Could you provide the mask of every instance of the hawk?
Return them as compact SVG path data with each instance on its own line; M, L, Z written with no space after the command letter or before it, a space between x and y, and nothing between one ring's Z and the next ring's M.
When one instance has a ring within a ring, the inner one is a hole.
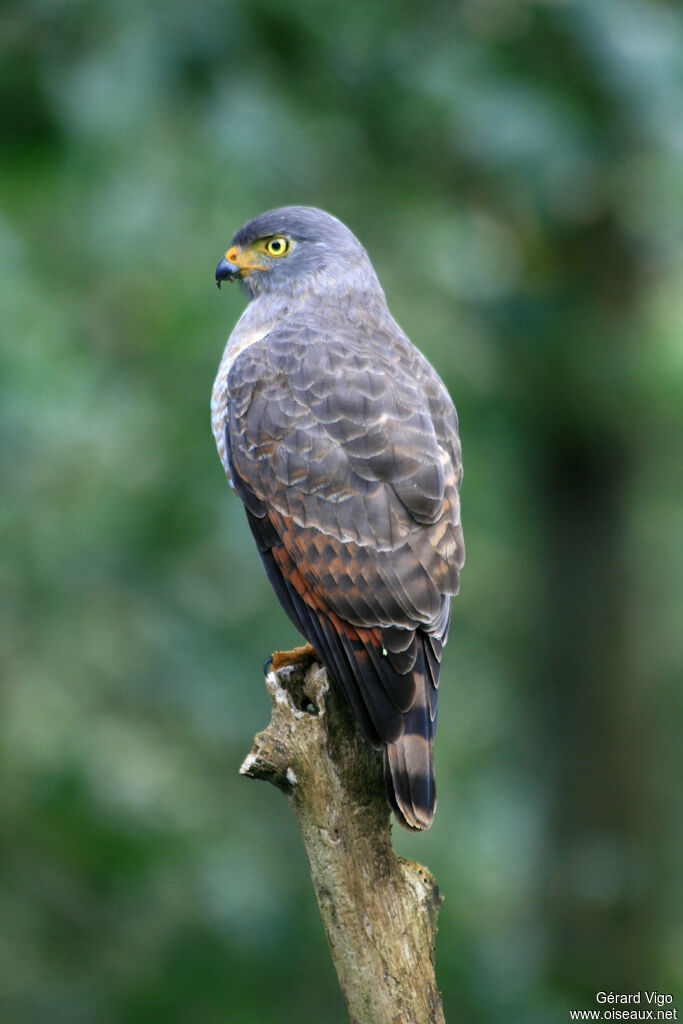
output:
M342 222L320 209L291 206L264 213L240 228L216 270L216 282L240 280L250 300L227 342L212 393L212 429L228 480L242 502L267 575L285 612L310 644L349 702L369 743L383 750L387 796L400 824L414 831L431 825L436 803L433 752L440 664L449 629L451 596L456 594L465 554L460 519L461 450L456 411L441 378L394 321L366 250Z

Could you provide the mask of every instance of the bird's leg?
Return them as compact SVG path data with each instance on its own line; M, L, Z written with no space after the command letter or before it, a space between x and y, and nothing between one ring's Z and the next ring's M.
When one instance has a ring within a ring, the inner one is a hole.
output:
M307 643L303 645L287 651L274 651L266 663L265 669L269 670L276 671L285 666L304 664L317 659L317 653L311 644Z

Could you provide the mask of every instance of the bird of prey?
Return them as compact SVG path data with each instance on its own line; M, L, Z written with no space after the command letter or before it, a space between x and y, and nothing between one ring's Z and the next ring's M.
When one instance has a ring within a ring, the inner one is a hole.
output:
M264 213L238 230L216 270L216 282L240 280L250 300L227 342L212 393L212 430L230 484L242 501L267 575L287 615L310 644L349 702L369 743L383 750L387 796L400 824L412 830L423 830L432 824L436 801L433 754L440 661L449 630L451 596L457 593L465 554L460 519L461 450L456 411L441 378L394 321L366 250L342 222L322 210L292 205Z

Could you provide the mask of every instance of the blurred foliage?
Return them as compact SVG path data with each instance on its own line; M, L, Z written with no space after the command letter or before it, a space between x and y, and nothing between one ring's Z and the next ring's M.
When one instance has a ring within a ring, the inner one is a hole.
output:
M683 16L674 0L464 0L421 4L324 0L144 4L139 0L5 0L0 12L0 281L2 328L0 391L2 713L0 717L0 1000L6 1021L84 1023L345 1021L297 834L281 796L239 778L236 770L269 713L259 668L268 651L296 639L265 582L240 506L225 483L208 425L209 393L224 340L245 302L236 288L216 292L212 272L235 228L262 210L291 202L323 206L345 220L369 249L395 316L444 376L460 412L465 461L463 501L468 557L444 668L437 756L440 803L435 825L427 836L396 835L397 848L431 866L446 897L437 944L437 967L448 1019L495 1024L566 1021L569 1007L593 1007L596 990L676 992L683 953L674 881L679 867L681 540L683 110Z

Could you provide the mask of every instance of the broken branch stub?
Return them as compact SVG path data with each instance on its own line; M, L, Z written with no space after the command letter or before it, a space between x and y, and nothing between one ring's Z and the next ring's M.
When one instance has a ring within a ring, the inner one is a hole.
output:
M445 1024L434 972L434 945L436 922L442 899L432 874L418 863L395 856L391 841L390 816L385 794L381 753L373 749L360 734L351 712L321 666L315 663L290 665L268 673L266 684L273 703L271 723L255 737L253 748L241 767L241 773L274 784L286 795L300 829L323 922L352 1024Z

